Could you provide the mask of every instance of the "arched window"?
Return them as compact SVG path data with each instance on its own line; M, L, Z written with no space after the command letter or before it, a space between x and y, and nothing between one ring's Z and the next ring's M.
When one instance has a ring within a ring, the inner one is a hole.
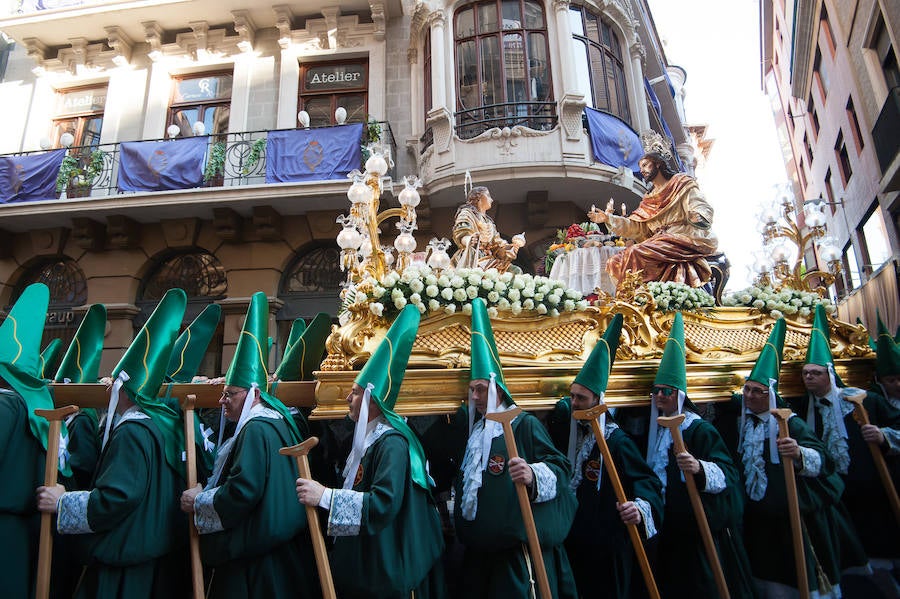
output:
M472 138L490 128L521 125L540 130L551 129L556 123L556 110L553 96L545 14L541 3L531 0L492 0L465 5L455 13L454 24L457 95L457 135L464 139Z
M587 105L616 115L628 124L632 124L627 92L622 45L610 24L591 12L585 7L572 6L569 11L570 23L573 34L575 71L578 90L584 93Z
M314 246L303 253L298 253L283 274L279 291L279 299L283 302L283 306L276 315L278 322L278 340L280 353L293 320L302 317L308 320L320 312L336 315L340 306L341 285L346 279L346 274L340 270L340 249L334 244Z
M76 314L72 308L84 305L87 301L87 286L85 276L74 260L62 256L39 262L32 266L23 277L15 291L13 304L27 286L36 283L44 283L49 289L50 294L47 318L45 324L41 347L43 349L53 338L61 338L65 348L74 336L82 316Z

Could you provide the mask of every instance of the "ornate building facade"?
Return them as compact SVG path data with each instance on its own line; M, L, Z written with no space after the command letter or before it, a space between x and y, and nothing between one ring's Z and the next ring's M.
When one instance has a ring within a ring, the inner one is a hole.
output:
M57 200L0 204L0 305L9 306L28 283L45 279L53 291L49 335L72 335L86 303L107 303L110 317L103 369L108 370L168 286L185 287L191 299L188 319L210 301L222 304L225 318L202 371L214 374L229 362L251 294L262 289L269 297L280 345L292 319L337 310L341 282L336 217L347 211L347 180L266 183L266 158L260 144L270 131L296 128L301 110L312 127L334 127L340 107L349 122L378 122L364 129L391 149L393 178L418 173L423 183L416 236L421 249L432 236L448 238L455 208L462 203L465 173L493 192L497 226L507 236L524 231L529 242L518 257L525 271L539 270L557 228L585 220L585 211L610 199L634 208L647 188L629 170L596 162L582 115L585 105L612 114L637 133L670 129L672 148L688 171L695 165L690 136L683 123L683 69L668 64L645 1L487 0L460 2L393 0L349 0L324 8L304 0L270 6L213 0L98 1L84 0L11 0L0 12L0 104L8 115L0 137L0 154L13 155L65 146L78 163L61 181ZM208 176L202 187L173 191L119 192L122 142L198 136L209 136Z

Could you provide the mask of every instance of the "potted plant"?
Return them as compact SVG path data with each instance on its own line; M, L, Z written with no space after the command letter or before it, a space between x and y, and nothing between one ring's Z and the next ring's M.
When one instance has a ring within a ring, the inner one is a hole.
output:
M96 149L88 156L68 155L64 157L57 176L56 189L58 193L65 191L68 198L89 196L95 179L103 172L107 154L104 150Z
M213 187L222 186L224 182L224 173L226 154L227 148L225 142L216 142L211 146L208 159L203 178L207 187Z

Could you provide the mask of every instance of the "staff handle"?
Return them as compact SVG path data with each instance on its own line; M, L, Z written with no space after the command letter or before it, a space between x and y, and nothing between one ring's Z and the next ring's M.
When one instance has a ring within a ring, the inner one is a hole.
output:
M884 456L876 443L868 443L872 457L896 520L900 525L900 499L887 467ZM856 395L843 398L854 404L854 418L861 425L871 424L867 411L863 404L863 401L867 395L865 391Z
M810 595L809 580L808 582L798 496L793 459L781 457L785 479L792 536L793 548L799 595L803 599L809 599ZM769 412L777 419L779 430L779 439L790 437L788 421L792 414L791 409L774 409Z
M187 485L188 489L192 489L198 484L197 477L194 420L195 415L194 410L196 396L191 394L186 396L182 404L184 419L184 430L186 459ZM204 593L205 587L199 545L199 534L194 520L190 517L189 532L190 555L192 579L193 599L204 599Z
M537 577L538 586L542 599L552 599L550 588L529 498L524 484L516 482L515 486L518 500L527 535L529 550ZM499 422L503 427L505 444L509 460L519 457L511 423L522 411L518 406L505 411L487 414L485 418Z
M608 406L603 403L590 409L573 412L573 417L578 420L589 420L599 449L604 461L606 471L612 485L618 502L622 505L628 501L603 432L600 427L598 417L606 411ZM651 599L660 599L660 595L653 575L645 549L641 540L637 525L629 523L626 527L637 557Z
M693 473L683 471L685 482L690 500L702 539L707 557L714 575L715 583L721 599L730 599L730 595L722 568L715 546ZM669 428L673 439L674 450L676 454L687 452L679 427L685 418L683 414L670 417L659 417L657 421L659 425Z
M77 412L79 407L71 405L52 410L36 409L35 414L44 418L48 421L49 425L45 466L44 487L50 487L57 484L59 457L59 445L61 429L61 422L68 416ZM35 599L45 599L49 598L52 557L52 514L48 512L41 512L38 563Z
M323 599L336 599L333 580L323 534L320 527L317 510L315 506L306 505L305 508L311 533L311 537ZM308 458L308 452L318 444L318 437L311 437L302 443L293 446L279 449L279 454L294 457L301 477L307 479L312 479Z

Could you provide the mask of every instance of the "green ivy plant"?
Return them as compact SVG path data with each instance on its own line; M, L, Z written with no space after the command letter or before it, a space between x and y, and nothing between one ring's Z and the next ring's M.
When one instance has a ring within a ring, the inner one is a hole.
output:
M261 138L254 141L252 145L246 162L242 170L243 175L248 175L258 163L262 153L266 146L267 141L266 138Z
M56 185L57 192L62 192L71 185L83 188L91 187L96 178L103 170L107 152L97 149L91 153L90 158L86 165L82 167L82 161L77 156L69 155L64 157L57 176Z
M363 142L361 146L362 164L364 165L370 155L369 146L370 145L381 140L382 132L382 127L380 123L373 118L370 117L366 123L363 132Z
M216 142L212 147L210 151L208 161L204 173L204 183L224 173L224 169L226 154L226 144L223 142Z

